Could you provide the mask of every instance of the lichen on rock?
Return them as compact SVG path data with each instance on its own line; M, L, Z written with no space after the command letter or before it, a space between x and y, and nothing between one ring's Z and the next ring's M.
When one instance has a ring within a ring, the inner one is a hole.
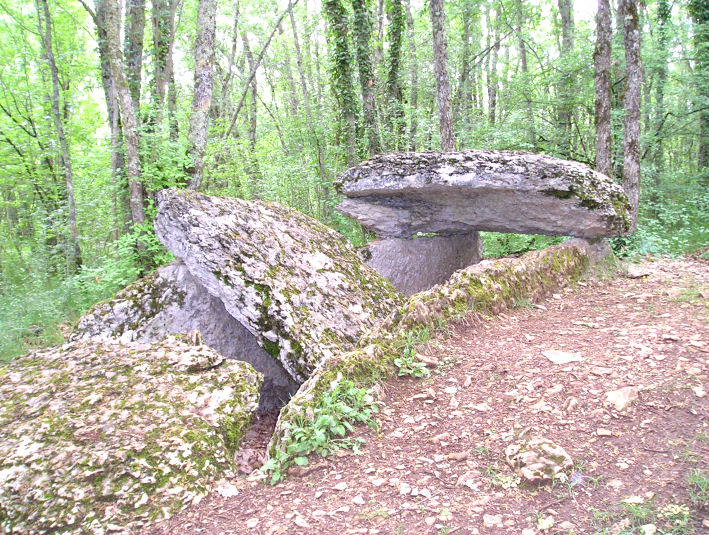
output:
M6 533L105 533L118 526L121 530L137 532L145 525L166 518L208 492L215 479L233 472L233 455L257 406L261 376L247 363L227 360L207 346L190 345L172 336L154 344L122 343L117 340L90 340L71 342L60 347L31 353L15 360L0 371L0 531Z
M290 434L291 422L307 420L309 407L317 405L319 397L330 388L331 381L340 374L363 383L371 382L385 374L406 345L406 333L413 329L434 329L472 310L485 314L495 314L512 307L521 300L537 300L581 276L588 266L592 247L586 240L573 239L559 245L528 253L519 258L509 258L485 261L455 272L449 280L430 289L413 295L392 315L380 322L376 329L372 329L362 337L354 350L340 352L322 360L315 371L281 412L269 449L269 454L274 455Z
M229 314L240 322L298 383L305 381L322 359L353 348L362 335L395 310L402 302L402 296L378 273L364 264L344 237L315 220L286 207L271 203L205 196L195 192L170 189L158 193L158 213L155 223L157 236L187 267L190 272L209 293L221 301Z
M621 187L606 176L578 162L563 160L545 155L498 151L469 150L449 153L400 153L379 155L341 174L335 186L347 197L336 207L339 211L354 218L381 237L405 238L420 232L433 232L445 235L468 233L478 230L572 236L591 238L616 236L629 232L631 227L629 202Z

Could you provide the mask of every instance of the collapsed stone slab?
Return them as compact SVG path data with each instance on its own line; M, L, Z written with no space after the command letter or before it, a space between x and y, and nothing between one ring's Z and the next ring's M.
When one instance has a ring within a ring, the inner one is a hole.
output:
M123 289L110 300L97 304L80 319L70 340L116 337L126 342L152 342L161 340L172 334L188 333L198 329L204 342L225 357L248 362L265 377L260 397L260 409L280 408L296 390L298 385L272 357L260 345L252 333L227 312L222 302L208 293L204 287L192 276L182 261L174 261Z
M479 233L475 233L441 237L437 236L426 236L409 239L401 238L387 238L370 242L360 249L360 254L367 264L386 278L400 291L407 296L426 290L437 284L445 282L455 271L476 263L482 260L482 243Z
M220 300L229 314L250 331L273 358L277 359L298 384L307 379L322 359L352 347L363 333L394 311L403 298L379 273L364 264L344 237L313 219L278 204L206 196L195 192L170 189L158 193L158 212L155 222L156 234L166 247L184 262L192 276L213 296Z
M232 456L256 409L261 376L246 362L227 360L207 346L187 344L182 338L170 337L156 344L122 343L116 339L75 341L57 348L31 353L0 369L0 533L77 533L138 532L142 526L169 517L209 491L217 478L236 476Z
M470 150L456 153L404 153L380 155L346 171L338 178L337 189L347 197L337 206L338 211L354 218L380 236L398 238L409 237L417 233L459 234L477 230L571 236L593 238L616 236L630 231L629 203L621 187L605 176L580 163L562 160L545 155L490 151Z

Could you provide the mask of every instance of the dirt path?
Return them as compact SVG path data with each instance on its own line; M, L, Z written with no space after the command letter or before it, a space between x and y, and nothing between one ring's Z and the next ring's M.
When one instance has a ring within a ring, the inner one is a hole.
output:
M394 534L679 533L709 534L709 304L709 264L692 261L655 260L632 267L650 274L639 278L588 279L536 305L526 304L495 318L469 318L429 345L425 353L441 362L429 379L392 378L381 386L385 403L379 432L364 428L356 433L368 440L361 456L345 452L337 458L318 460L276 487L242 479L231 482L232 497L214 494L150 531L154 534L356 534ZM504 462L504 449L526 428L563 446L574 460L574 471L569 482L540 487L519 484ZM606 392L628 386L638 387L640 397L620 412L604 403ZM583 361L554 365L542 354L549 349L576 353Z

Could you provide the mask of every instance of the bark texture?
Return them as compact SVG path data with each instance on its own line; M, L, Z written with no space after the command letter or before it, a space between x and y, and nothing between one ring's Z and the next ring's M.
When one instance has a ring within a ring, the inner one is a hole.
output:
M456 151L453 130L449 79L447 63L447 43L445 29L445 14L442 0L430 0L430 13L432 25L433 39L434 65L436 84L436 98L441 139L441 148L443 152Z
M64 172L70 235L71 242L68 247L67 264L69 273L73 275L81 264L81 254L77 224L76 206L73 183L73 172L68 140L64 128L64 120L60 111L61 100L60 95L60 85L58 69L55 60L52 41L52 28L50 11L46 0L36 0L39 32L43 43L45 57L50 70L52 83L52 92L51 101L52 115L60 147L61 161Z
M139 155L139 135L137 122L123 60L123 56L120 49L119 30L120 22L118 0L95 0L97 11L103 8L105 17L106 41L114 87L116 91L121 117L124 142L126 170L129 186L129 201L131 217L133 224L141 224L145 222L145 215L143 207L143 190L141 180L141 167Z
M372 60L372 48L370 43L373 30L369 6L366 0L352 0L355 44L355 50L359 74L363 107L363 117L364 127L367 134L369 155L373 156L381 152L375 104L375 84Z
M562 77L560 92L560 101L558 116L558 122L561 133L559 147L562 157L567 158L571 156L571 141L572 119L573 114L572 105L574 97L574 85L573 75L566 67ZM558 7L561 20L561 25L562 37L560 54L562 58L567 57L573 51L574 43L573 37L574 33L573 6L572 0L558 0Z
M212 98L214 62L217 0L199 0L197 14L197 25L198 31L194 48L195 66L194 81L195 85L190 122L189 134L190 146L188 154L191 159L191 165L187 170L189 175L188 188L198 190L202 182L204 170L204 159L209 123L209 113Z
M709 0L690 0L689 5L689 10L693 20L694 45L696 57L696 72L698 97L696 105L699 115L699 143L697 164L703 184L709 186L709 136Z
M348 166L354 165L357 161L356 144L356 120L357 110L352 78L352 55L350 50L348 17L341 0L327 0L322 4L329 24L328 40L331 44L333 59L332 75L335 95L340 113L340 125L344 134L346 149L346 158Z
M594 54L595 112L595 122L596 134L595 143L596 157L595 161L597 170L602 173L611 176L612 172L611 153L611 95L610 72L612 32L611 21L610 4L609 0L598 0L598 9L596 17L596 42Z
M135 113L136 121L140 121L139 111L140 107L142 65L144 41L145 23L146 19L145 12L145 0L126 0L125 7L125 31L124 54L126 66L126 73L129 89L133 103L133 108Z
M637 6L635 0L620 0L620 7L622 11L624 23L623 32L626 62L626 81L624 102L625 114L625 131L623 175L623 187L630 203L632 229L634 232L637 221L640 181L640 129L641 107L641 90L643 75L640 52L640 45L641 39Z

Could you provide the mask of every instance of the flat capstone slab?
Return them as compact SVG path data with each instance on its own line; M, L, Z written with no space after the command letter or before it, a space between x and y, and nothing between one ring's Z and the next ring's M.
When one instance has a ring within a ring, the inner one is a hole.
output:
M420 233L436 233L440 235L466 234L476 230L598 238L622 235L630 231L630 207L626 196L621 187L606 176L581 163L563 160L544 155L494 151L469 150L455 153L401 153L380 155L346 171L339 178L335 187L347 197L337 207L338 211L356 219L365 227L381 237L405 238Z

